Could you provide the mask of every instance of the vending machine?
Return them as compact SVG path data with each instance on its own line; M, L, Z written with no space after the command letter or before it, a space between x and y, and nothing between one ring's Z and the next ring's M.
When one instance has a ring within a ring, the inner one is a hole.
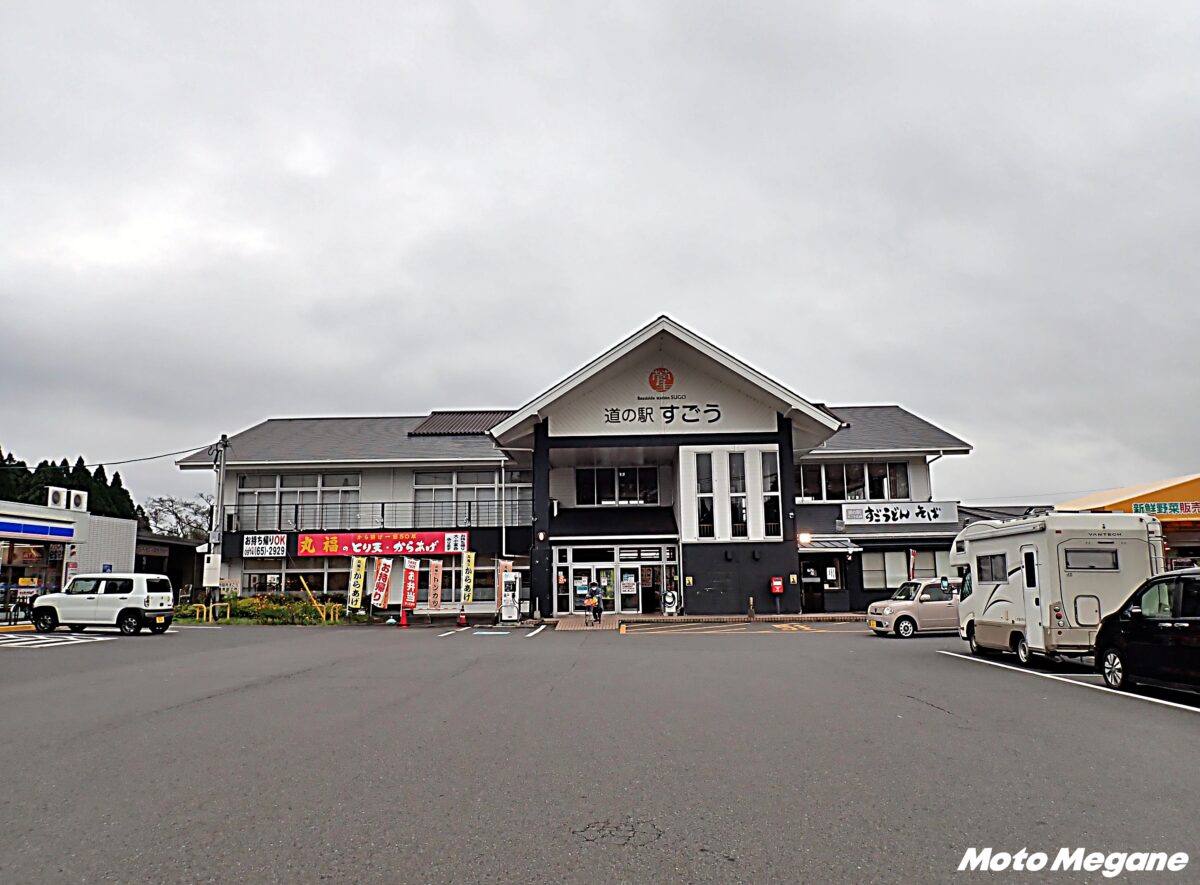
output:
M502 574L500 615L500 622L514 624L520 620L520 574L515 572L507 572Z

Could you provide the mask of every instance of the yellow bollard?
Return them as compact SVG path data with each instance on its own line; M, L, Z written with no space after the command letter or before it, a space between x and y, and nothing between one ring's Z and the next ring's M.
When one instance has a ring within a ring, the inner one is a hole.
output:
M207 605L200 603L196 603L191 606L193 610L193 615L198 621L207 622L209 617Z

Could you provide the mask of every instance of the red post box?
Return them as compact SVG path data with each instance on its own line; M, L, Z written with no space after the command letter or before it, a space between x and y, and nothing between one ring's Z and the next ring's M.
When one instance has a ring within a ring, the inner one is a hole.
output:
M776 595L784 593L784 582L782 576L774 576L770 579L771 593Z

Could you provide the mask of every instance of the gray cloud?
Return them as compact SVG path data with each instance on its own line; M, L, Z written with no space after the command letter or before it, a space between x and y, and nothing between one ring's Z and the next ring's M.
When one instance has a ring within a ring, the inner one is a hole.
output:
M1 446L24 456L115 458L180 448L279 414L414 413L432 406L517 405L659 312L669 312L817 401L901 403L974 442L977 453L938 464L937 493L968 498L1072 492L1195 471L1200 373L1194 370L1200 137L1200 13L1188 3L822 4L616 3L586 10L571 4L81 4L25 3L0 7L0 344L6 366ZM160 464L124 470L135 495L195 489L201 480Z

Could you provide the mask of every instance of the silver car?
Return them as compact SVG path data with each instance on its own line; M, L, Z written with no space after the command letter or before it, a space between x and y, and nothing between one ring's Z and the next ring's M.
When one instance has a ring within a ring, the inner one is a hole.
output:
M958 579L942 578L938 579L917 580L904 582L890 599L872 604L867 609L868 626L878 635L883 636L893 632L901 638L910 638L918 632L958 631L958 606L961 583Z

